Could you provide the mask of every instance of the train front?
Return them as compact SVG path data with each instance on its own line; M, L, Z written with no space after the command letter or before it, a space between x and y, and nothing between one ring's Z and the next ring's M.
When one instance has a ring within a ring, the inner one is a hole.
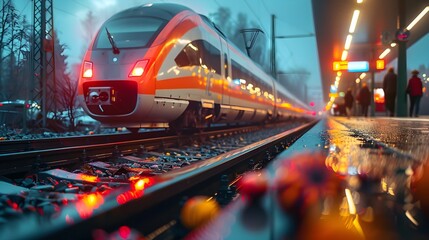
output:
M82 65L78 88L78 99L86 112L93 118L99 121L106 126L122 126L130 128L148 127L145 123L155 125L155 123L165 122L165 118L161 116L148 116L154 106L155 85L159 55L166 38L169 24L173 20L178 18L178 14L188 9L177 5L162 4L158 7L148 5L132 8L121 12L113 16L103 24L85 55Z

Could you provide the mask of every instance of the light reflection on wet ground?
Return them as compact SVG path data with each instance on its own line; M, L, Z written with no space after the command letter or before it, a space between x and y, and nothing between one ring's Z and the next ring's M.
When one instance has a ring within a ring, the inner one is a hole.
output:
M327 134L330 145L330 152L327 159L327 163L331 163L337 172L347 175L348 186L355 191L354 197L358 212L364 213L370 210L373 215L372 220L367 223L371 226L373 231L369 231L367 238L372 239L383 236L398 239L418 239L428 237L427 231L423 230L427 225L427 217L423 213L420 206L425 199L420 199L413 186L413 180L418 180L422 185L422 180L417 176L428 159L429 149L426 145L429 139L427 132L429 128L429 121L414 121L410 119L366 118L332 118L327 123ZM355 181L356 176L360 181ZM365 219L363 214L360 219Z
M377 239L429 239L429 196L427 192L429 184L429 166L425 172L422 167L429 154L429 149L425 145L429 137L429 121L379 118L330 118L321 121L286 150L279 154L266 170L269 176L267 193L259 197L246 199L246 192L242 192L244 200L235 202L222 212L219 217L205 229L196 232L188 239L206 239L220 233L223 239ZM244 216L247 210L258 210L251 219L265 219L265 225L251 226L238 217L233 219L229 216ZM335 177L330 176L335 172Z
M419 161L426 161L429 156L429 149L427 145L429 138L429 119L397 118L353 118L349 119L345 118L335 118L335 120L350 129L354 130L375 140L385 144L390 147L394 148L412 156L415 159Z

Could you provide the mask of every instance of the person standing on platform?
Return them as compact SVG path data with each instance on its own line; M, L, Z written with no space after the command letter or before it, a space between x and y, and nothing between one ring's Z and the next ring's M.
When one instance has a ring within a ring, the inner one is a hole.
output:
M384 77L383 82L383 88L385 96L385 104L386 110L389 116L394 116L395 105L397 84L397 76L394 72L394 68L392 67L390 68L389 68L387 73Z
M423 94L423 86L422 81L418 76L419 72L416 70L414 70L410 73L412 73L412 77L409 79L406 91L410 98L410 105L409 116L412 117L414 111L414 116L418 118L419 112L419 107L421 98Z
M351 110L353 105L354 97L353 97L351 88L348 88L347 92L346 93L344 99L345 97L345 102L346 112L348 119L351 115Z
M361 106L362 115L366 117L368 116L368 108L370 104L371 98L371 93L366 83L363 83L358 95L358 99L359 103Z

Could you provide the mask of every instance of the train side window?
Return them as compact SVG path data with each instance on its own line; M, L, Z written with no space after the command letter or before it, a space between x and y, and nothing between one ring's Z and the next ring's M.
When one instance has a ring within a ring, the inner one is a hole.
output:
M209 69L214 71L219 74L221 73L221 66L220 51L215 47L209 43L201 40L197 40L190 43L176 56L175 60L176 64L180 67L189 66L205 66Z
M201 51L201 47L198 41L195 41L190 43L176 56L175 60L176 64L180 67L191 66L196 66L200 65Z
M204 64L210 69L215 71L216 73L221 74L221 65L220 50L219 50L215 47L209 43L205 41L203 41L204 50L203 53L203 64Z

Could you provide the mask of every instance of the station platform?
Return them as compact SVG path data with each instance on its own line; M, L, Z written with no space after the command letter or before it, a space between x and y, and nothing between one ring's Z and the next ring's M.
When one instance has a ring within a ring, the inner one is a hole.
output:
M327 117L319 122L309 131L286 150L279 154L270 164L267 169L257 173L257 181L253 181L255 192L243 191L239 198L222 210L218 217L208 224L190 234L186 239L347 239L429 239L429 187L429 168L426 163L429 156L429 118L398 118L376 117L372 118L356 117Z

